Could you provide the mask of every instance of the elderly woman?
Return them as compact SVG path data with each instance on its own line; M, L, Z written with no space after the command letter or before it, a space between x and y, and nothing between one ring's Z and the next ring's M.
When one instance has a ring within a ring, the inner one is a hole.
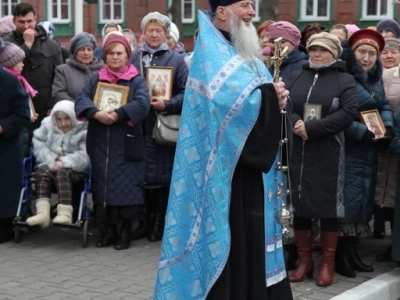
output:
M352 76L346 73L345 63L338 59L342 51L340 41L337 37L325 32L311 36L307 48L310 58L308 63L292 82L289 87L291 98L293 102L293 112L292 117L294 133L290 175L292 180L294 209L294 238L298 250L299 260L297 268L289 277L292 282L303 281L306 276L311 277L314 269L312 258L312 240L310 232L312 224L312 218L320 219L321 227L321 239L322 257L320 269L316 282L318 286L330 286L333 280L335 252L340 224L338 218L344 218L343 195L344 161L344 130L348 128L355 118L357 110L357 94L354 80Z
M396 195L396 191L398 179L398 167L400 160L400 156L386 149L379 149L378 170L375 196L374 219L374 237L379 238L383 238L385 234L385 221L389 221L393 231L393 224ZM383 79L386 95L391 105L394 114L398 111L400 102L400 66L400 40L391 38L385 39L385 47L380 55L382 63L385 69L383 72ZM387 251L377 256L377 261L390 261L392 256L392 250L390 246Z
M349 38L350 34L345 25L343 24L336 24L329 30L329 34L330 33L336 36L341 40L346 40Z
M400 36L400 29L399 25L395 20L391 19L384 19L386 20L382 20L376 25L376 29L385 39L388 38L399 38Z
M93 35L83 32L74 36L71 41L70 50L72 54L65 64L58 66L55 71L55 76L52 88L52 103L53 105L59 101L64 100L69 100L74 101L77 94L81 92L86 83L89 81L93 74L103 67L103 62L101 59L94 57L94 50L96 46L96 41Z
M347 42L343 42L344 51L342 59L346 61L348 72L352 74L356 80L358 99L358 111L378 110L386 130L386 138L376 140L373 132L358 118L354 121L346 132L346 155L344 196L345 216L341 221L340 235L336 258L336 270L339 274L349 277L355 277L355 271L372 272L373 268L363 263L359 256L357 249L357 244L360 237L369 236L370 230L368 223L372 215L374 200L379 148L388 146L393 126L393 114L390 103L386 97L382 80L382 67L378 54L383 50L385 42L381 34L371 29L363 29L353 33Z
M183 56L175 51L170 50L165 40L170 33L171 23L169 18L157 12L151 12L142 19L141 27L146 40L139 50L134 53L131 61L146 77L146 67L168 67L172 68L172 91L170 99L165 99L152 95L147 99L151 105L150 113L146 121L147 131L146 160L146 186L148 190L146 197L146 206L147 222L142 221L135 234L136 239L145 235L145 229L148 229L148 239L153 242L161 240L163 232L165 214L167 206L169 194L169 187L171 183L172 170L176 148L175 145L163 145L156 142L152 135L153 129L156 123L158 113L165 114L180 114L182 109L183 98L188 72Z
M0 67L0 96L1 100L0 113L0 187L0 243L6 242L13 238L12 221L16 214L21 186L20 187L22 173L21 172L22 155L21 132L21 128L28 125L30 120L29 97L22 86L17 77ZM0 50L5 47L2 39L0 39Z
M131 47L127 39L120 33L118 34L110 34L104 43L104 60L106 65L93 76L81 92L76 97L75 108L77 116L86 118L89 122L87 137L87 151L91 161L93 173L93 189L94 199L97 206L96 215L100 236L97 247L106 247L115 243L114 249L119 250L127 249L130 245L131 237L132 221L143 202L143 188L145 180L145 150L144 127L143 122L148 114L150 106L148 92L145 81L136 68L128 62L131 55ZM99 110L100 105L94 103L96 93L101 83L114 85L108 93L120 87L126 88L127 102L118 108ZM116 228L120 229L119 234Z
M311 36L314 34L326 31L326 28L322 25L318 23L313 23L306 25L301 31L301 36L299 48L300 51L307 53L306 46Z

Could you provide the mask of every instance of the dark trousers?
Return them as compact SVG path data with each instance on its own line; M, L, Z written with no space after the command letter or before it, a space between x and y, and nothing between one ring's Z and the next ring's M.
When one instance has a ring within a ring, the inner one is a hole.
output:
M321 231L332 232L338 232L340 227L340 222L335 218L330 218L328 219L320 219L321 229ZM293 228L296 230L311 230L312 226L312 219L308 218L294 217L293 224Z

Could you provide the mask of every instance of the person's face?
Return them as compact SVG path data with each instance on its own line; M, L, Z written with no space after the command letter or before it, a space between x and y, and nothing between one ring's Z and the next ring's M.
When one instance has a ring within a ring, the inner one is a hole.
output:
M265 48L265 47L269 46L269 41L268 37L267 30L264 30L260 32L259 36L259 40L261 49Z
M170 49L174 49L175 48L177 44L172 36L166 36L166 41Z
M367 72L371 70L374 66L378 56L376 48L370 45L364 44L358 47L354 52L357 61L362 65L363 69Z
M37 22L37 18L32 11L24 16L18 16L14 17L14 23L18 32L23 33L28 29L35 29L36 24Z
M128 55L125 48L122 44L118 43L106 56L106 63L107 65L111 70L118 71L122 69L127 65L128 61Z
M309 54L311 62L315 65L318 66L330 63L334 60L334 57L332 53L326 49L322 47L318 46L312 46L309 50Z
M229 6L233 13L238 19L239 21L243 21L245 25L249 27L252 23L252 19L254 18L256 14L254 8L254 2L252 1L240 1ZM227 24L230 24L230 16L228 12L226 20Z
M80 48L77 52L75 57L78 62L88 65L92 63L94 58L94 50L93 48L89 46L85 46L85 47Z
M295 47L291 42L282 39L281 44L281 48L284 49L286 47L288 47L287 53L288 53L292 52L295 48ZM274 53L275 49L274 46L275 48L274 40L276 39L269 39L267 47L268 46L269 46L271 50L271 53Z
M18 63L17 63L12 69L18 73L22 73L22 72L24 65L23 61L22 61Z
M133 38L132 34L125 32L122 34L126 37L130 44L132 48L133 49L135 45L134 44L134 36Z
M346 32L342 29L334 29L329 32L329 33L336 36L341 40L346 40Z
M398 49L391 47L386 47L382 52L381 51L380 58L383 64L383 67L387 69L392 68L399 65L400 63L400 52Z
M387 38L396 38L395 34L391 31L385 30L383 30L380 32L382 36L386 39Z
M66 114L62 112L57 112L55 115L56 124L58 128L59 129L63 132L65 133L69 132L72 128L72 121L70 117Z
M118 31L118 28L114 26L111 26L107 27L104 31L104 36L105 36L109 33L114 31Z
M156 49L163 43L165 42L166 38L165 28L160 24L156 23L151 23L147 25L145 32L147 45L151 48Z

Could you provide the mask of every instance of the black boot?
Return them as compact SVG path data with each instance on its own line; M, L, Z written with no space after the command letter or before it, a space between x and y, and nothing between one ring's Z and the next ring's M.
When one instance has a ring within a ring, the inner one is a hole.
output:
M115 250L124 250L129 248L131 241L131 237L132 223L130 220L126 219L122 221L121 228L121 232L119 240L117 242L114 247Z
M286 265L287 271L291 271L296 269L296 268L298 257L297 249L295 244L286 244L284 245L285 255Z
M346 277L351 278L355 278L356 276L355 272L351 265L350 266L349 257L350 247L351 246L346 243L346 238L344 237L339 237L338 240L336 252L335 257L335 271L339 274Z
M373 237L377 239L383 239L385 236L385 229L384 210L380 206L374 205L374 224Z
M12 225L12 219L0 219L0 244L6 243L14 238L14 233Z
M165 216L168 203L169 189L165 188L161 188L153 191L156 193L155 202L154 219L154 223L149 233L148 238L150 242L156 242L162 240L164 228L165 220Z
M355 271L364 272L372 272L374 271L373 267L364 263L361 258L358 252L357 246L358 244L358 238L356 237L347 237L347 242L350 247L349 248L349 262L351 266Z
M96 244L96 247L101 248L110 246L116 243L118 237L117 236L117 230L116 225L112 224L108 224L102 223L98 226L100 237Z
M165 218L164 214L156 214L154 219L154 223L151 231L148 238L150 242L154 242L161 241L163 236L163 232L164 228Z
M387 250L383 253L376 256L376 261L379 262L388 262L392 261L392 246L389 246Z

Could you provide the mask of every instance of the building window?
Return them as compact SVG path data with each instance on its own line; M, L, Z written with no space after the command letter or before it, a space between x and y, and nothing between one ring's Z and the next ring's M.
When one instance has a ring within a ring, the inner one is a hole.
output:
M20 0L3 0L0 7L0 15L1 17L5 16L12 15L12 12L15 6L19 3L20 3Z
M329 21L330 19L330 4L331 0L301 0L301 21Z
M48 3L48 20L53 23L57 24L70 23L71 21L71 9L72 1L70 0L50 0L46 3Z
M99 0L100 14L100 23L114 22L119 23L123 22L125 13L124 14L125 6L124 8L125 1L123 0Z
M361 2L363 6L362 9L362 19L365 20L379 20L382 18L393 18L393 8L394 10L393 4L396 2L392 0L366 0Z
M185 24L191 24L195 22L196 6L195 0L171 0L167 0L167 6L168 10L170 9L173 1L175 5L179 5L179 1L180 1L181 11L181 15L182 23ZM172 20L172 17L170 13L168 13L168 15Z
M254 0L254 10L256 15L255 16L253 19L254 22L259 22L260 20L260 13L259 15L260 9L260 4L261 0Z

